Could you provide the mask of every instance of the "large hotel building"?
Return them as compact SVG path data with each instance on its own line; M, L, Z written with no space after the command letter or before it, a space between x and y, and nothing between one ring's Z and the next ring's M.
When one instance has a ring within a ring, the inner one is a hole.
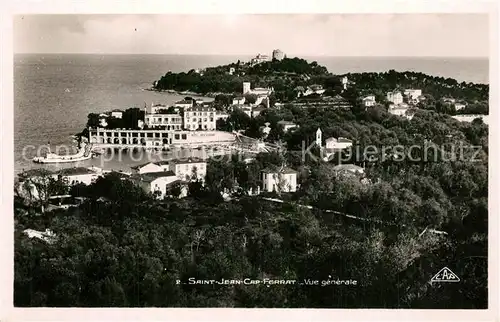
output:
M137 130L109 129L101 128L91 128L89 131L89 139L92 144L99 146L116 146L131 147L135 146L140 147L197 147L215 145L222 146L236 144L236 135L230 132L218 131L176 131L159 129Z

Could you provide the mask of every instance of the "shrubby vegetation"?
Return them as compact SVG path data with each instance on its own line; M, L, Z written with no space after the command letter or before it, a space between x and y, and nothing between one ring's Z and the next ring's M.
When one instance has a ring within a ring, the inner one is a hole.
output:
M138 120L144 120L144 110L137 108L129 108L122 112L122 118L118 118L110 116L106 118L107 125L106 128L113 129L121 128L124 129L138 129ZM100 127L100 113L89 113L86 128L91 127L93 128Z
M154 88L157 90L191 91L205 95L211 93L227 93L229 94L242 92L242 82L247 81L251 82L254 87L273 87L280 95L289 92L293 83L304 81L303 75L310 75L307 77L318 77L327 75L327 69L316 62L309 63L303 59L297 58L286 58L280 61L275 60L256 65L252 67L247 64L238 63L215 67L207 68L202 75L194 70L187 72L175 73L169 72L156 81ZM231 67L235 68L236 72L231 76L228 72ZM309 83L313 84L312 79Z

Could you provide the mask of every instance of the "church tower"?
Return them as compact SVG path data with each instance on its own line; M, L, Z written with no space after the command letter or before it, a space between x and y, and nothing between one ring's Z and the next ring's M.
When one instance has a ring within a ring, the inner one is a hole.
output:
M322 145L322 132L320 128L318 128L318 130L316 132L316 145L317 143L318 147L321 147Z

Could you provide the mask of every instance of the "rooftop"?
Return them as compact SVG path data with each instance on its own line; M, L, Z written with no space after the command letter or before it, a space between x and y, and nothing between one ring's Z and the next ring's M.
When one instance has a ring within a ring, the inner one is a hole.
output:
M313 90L319 90L323 89L323 86L322 85L314 84L312 85L310 85L309 88Z
M192 101L185 100L181 100L181 101L176 102L176 104L192 104Z
M170 187L176 184L187 185L188 183L189 182L182 180L178 179L176 180L171 182L165 185L168 187Z
M173 161L169 160L161 160L163 161L154 162L154 164L162 166L160 165L167 165L171 163Z
M180 117L180 114L176 113L156 113L154 114L147 114L146 117L176 117Z
M187 110L188 111L215 111L215 109L211 107L199 106L195 106L197 107L192 107Z
M284 125L294 125L296 124L290 121L282 120L276 123L279 123L277 124Z
M355 171L359 172L360 171L364 171L364 169L363 168L353 164L340 164L333 167L334 172L335 171Z
M277 167L269 167L264 169L263 168L262 172L267 173L277 173L279 172L285 174L294 174L298 172L288 167L284 167L280 172L280 169Z
M200 158L192 157L189 158L173 160L174 163L177 164L182 164L199 163L206 163L206 161Z
M116 176L120 178L129 178L130 176L130 175L123 172L118 171L114 171L114 170L112 171L107 173L107 174L111 174Z
M159 178L176 176L174 172L172 171L160 171L158 172L152 172L134 176L132 178L136 180L147 182L151 182Z
M157 164L154 162L148 162L146 163L134 166L131 167L131 169L137 170L146 166L150 164Z
M123 110L118 109L114 109L110 112L123 112Z

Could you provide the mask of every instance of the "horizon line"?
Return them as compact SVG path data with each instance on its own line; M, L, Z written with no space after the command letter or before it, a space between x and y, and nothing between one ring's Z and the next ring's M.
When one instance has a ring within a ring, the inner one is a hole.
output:
M254 56L258 54L253 53L253 54L232 53L228 54L198 53L110 53L88 52L83 52L79 53L75 52L14 52L13 55L90 55L121 55L125 56L138 55L165 56L232 56L230 57L239 56ZM348 58L431 58L464 59L488 59L489 61L490 56L445 56L419 55L415 56L405 55L332 55L316 54L318 55L310 54L295 54L293 55L287 55L287 58L314 57L325 57Z

